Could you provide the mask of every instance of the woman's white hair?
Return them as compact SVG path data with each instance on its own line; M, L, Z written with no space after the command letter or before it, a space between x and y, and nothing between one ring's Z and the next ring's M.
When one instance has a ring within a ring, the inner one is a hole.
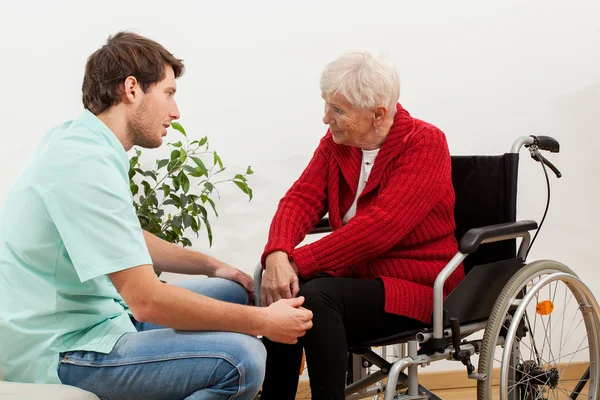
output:
M363 109L385 104L395 115L396 104L399 98L400 90L400 84L399 75L394 64L389 61L385 55L367 51L345 53L327 65L322 73L320 81L320 87L324 97L329 98L337 94L341 95L356 108Z

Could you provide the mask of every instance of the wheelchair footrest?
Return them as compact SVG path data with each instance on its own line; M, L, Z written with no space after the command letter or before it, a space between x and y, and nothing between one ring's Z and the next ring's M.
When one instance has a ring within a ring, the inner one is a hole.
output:
M469 380L470 379L475 379L473 380L483 381L487 380L488 376L487 374L481 373L472 373L468 375Z

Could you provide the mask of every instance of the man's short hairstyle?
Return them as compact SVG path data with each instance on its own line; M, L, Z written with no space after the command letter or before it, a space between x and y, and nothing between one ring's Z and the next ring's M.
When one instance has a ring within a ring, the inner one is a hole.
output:
M145 94L150 87L165 79L165 68L171 65L176 79L184 73L184 65L182 60L176 58L160 44L152 40L132 32L120 32L108 38L106 44L92 54L87 61L82 88L82 99L84 107L96 116L111 107L119 104L122 100L119 86L130 76L135 76Z

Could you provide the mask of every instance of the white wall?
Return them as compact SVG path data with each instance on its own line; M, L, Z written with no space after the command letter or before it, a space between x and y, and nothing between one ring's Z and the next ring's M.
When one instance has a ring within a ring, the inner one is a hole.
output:
M277 202L304 167L325 130L318 81L323 66L344 51L361 48L386 50L398 64L402 81L401 102L415 116L435 124L446 132L453 154L492 153L507 151L516 137L537 133L554 136L561 142L562 154L549 156L565 175L561 180L554 179L550 213L530 258L555 258L573 267L600 297L600 284L597 259L600 193L598 182L600 168L593 158L600 141L600 3L596 1L401 1L397 0L245 1L113 1L94 2L29 0L16 2L0 1L0 75L2 79L0 114L3 127L0 149L0 202L40 138L50 128L81 113L80 88L86 57L103 43L109 33L131 28L158 41L186 61L187 74L180 80L177 97L184 125L191 136L207 136L229 169L242 169L251 164L256 173L250 179L256 198L248 204L237 189L222 190L223 200L217 204L222 216L213 222L215 241L211 250L202 239L194 245L250 273L262 250ZM545 201L545 184L540 166L523 157L519 217L540 219ZM182 278L170 275L172 281Z

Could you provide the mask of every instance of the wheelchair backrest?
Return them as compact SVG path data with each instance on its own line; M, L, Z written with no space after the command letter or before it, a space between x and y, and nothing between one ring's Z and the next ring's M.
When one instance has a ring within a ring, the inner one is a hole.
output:
M509 153L499 156L452 156L452 179L456 195L455 216L456 225L455 236L458 241L469 229L489 225L516 221L517 185L519 154L515 153ZM481 245L478 250L465 259L464 264L466 274L475 266L513 258L516 257L516 239Z

